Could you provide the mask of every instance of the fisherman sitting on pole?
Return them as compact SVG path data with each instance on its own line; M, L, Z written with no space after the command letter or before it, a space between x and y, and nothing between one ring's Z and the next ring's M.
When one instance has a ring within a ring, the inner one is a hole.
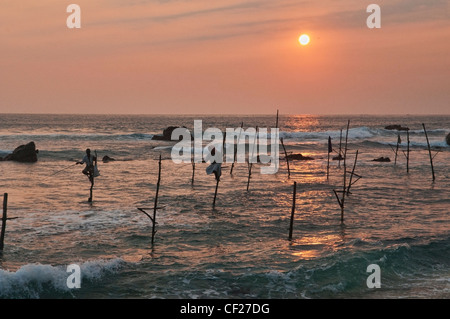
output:
M220 179L222 167L222 161L216 159L216 149L217 148L213 147L210 152L210 155L207 156L206 161L210 161L211 164L206 168L206 171L208 175L214 173L216 181L219 181ZM222 153L219 151L217 151L217 156L220 160L221 159Z
M86 166L83 170L82 173L87 176L91 182L92 183L93 182L94 172L94 162L96 161L96 157L92 155L90 149L88 149L90 148L86 149L86 154L83 158L82 161L75 163L78 164L86 164Z

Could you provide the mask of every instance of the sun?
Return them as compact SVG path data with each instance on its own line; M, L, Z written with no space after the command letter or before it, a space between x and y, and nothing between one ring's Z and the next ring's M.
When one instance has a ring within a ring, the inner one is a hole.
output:
M306 34L302 34L299 38L299 40L298 38L300 44L304 46L308 44L310 41L310 37Z

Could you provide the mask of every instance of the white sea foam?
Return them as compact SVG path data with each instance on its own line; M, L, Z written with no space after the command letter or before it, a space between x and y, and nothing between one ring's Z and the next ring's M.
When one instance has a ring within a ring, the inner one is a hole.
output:
M70 293L71 289L67 287L67 278L71 274L67 272L67 266L56 266L45 264L36 263L34 264L27 264L14 271L9 271L0 269L0 298L38 298L45 292L54 294L63 293ZM101 259L99 260L86 261L80 264L81 274L81 280L94 281L99 280L108 274L117 273L124 262L122 259L105 260Z
M307 132L280 132L280 137L288 139L325 140L329 137L333 139L340 139L341 131L334 130L336 131L329 131ZM384 132L384 130L371 128L363 126L363 127L350 128L347 136L351 139L363 139L370 138L376 136L382 135ZM342 132L342 138L345 139L346 132L344 129Z
M171 145L169 146L157 146L153 148L153 150L157 150L170 149L174 146Z

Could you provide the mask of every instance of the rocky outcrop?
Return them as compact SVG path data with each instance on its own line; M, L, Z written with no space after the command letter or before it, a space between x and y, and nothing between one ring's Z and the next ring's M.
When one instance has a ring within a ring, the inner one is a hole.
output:
M314 160L314 158L306 156L304 156L300 153L296 154L291 154L287 156L289 158L287 159L294 160L304 160L302 161Z
M115 161L115 159L110 157L107 155L105 155L102 159L103 162L106 163L107 163L111 161Z
M390 130L406 131L410 129L408 127L404 127L400 125L396 124L395 125L391 125L385 126L385 129Z
M38 158L37 159L37 155L39 151L37 150L34 142L29 142L28 144L22 145L21 145L14 150L13 153L9 154L3 158L3 161L15 161L19 162L30 163L37 162Z
M446 137L446 141L447 145L450 145L450 132Z
M373 161L378 162L389 162L391 161L389 157L380 157L375 159L371 160Z
M152 140L157 140L170 141L172 140L171 136L173 131L178 128L187 128L185 127L174 126L170 126L163 130L163 134L161 136L160 134L152 136ZM178 141L179 141L183 138L180 137Z

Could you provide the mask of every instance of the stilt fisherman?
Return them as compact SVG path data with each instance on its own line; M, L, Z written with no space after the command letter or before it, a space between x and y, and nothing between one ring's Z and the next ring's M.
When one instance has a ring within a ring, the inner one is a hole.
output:
M83 158L82 161L77 162L76 164L86 164L86 166L83 170L82 173L87 176L91 182L92 183L93 182L94 172L94 165L96 161L97 160L95 156L91 154L91 150L89 149L90 148L86 149L86 154Z

